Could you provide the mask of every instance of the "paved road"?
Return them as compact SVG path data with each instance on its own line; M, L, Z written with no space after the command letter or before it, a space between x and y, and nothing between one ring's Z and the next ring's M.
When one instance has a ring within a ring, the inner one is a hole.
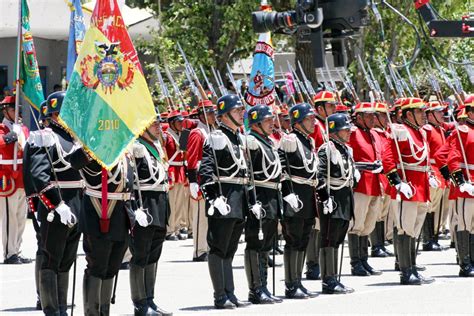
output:
M257 315L350 314L457 314L474 315L474 279L458 278L458 267L455 263L455 251L451 249L441 253L421 252L418 262L427 266L425 274L436 277L436 282L430 285L416 286L400 286L398 273L393 271L393 258L376 258L368 260L374 267L385 271L381 276L363 277L351 277L347 247L345 247L342 283L355 288L355 293L341 296L321 295L317 298L301 301L286 300L281 304L258 306L224 312L214 310L212 306L212 288L206 263L195 263L191 261L192 253L192 245L191 240L165 243L162 257L159 263L156 291L158 305L179 315L189 314L196 315L241 315L252 314ZM0 315L42 315L33 308L36 302L34 283L34 264L21 265L17 266L0 264ZM130 298L128 271L120 271L117 293L117 303L110 308L114 315L131 315L133 311ZM240 299L247 299L247 285L243 263L243 252L245 244L241 243L234 261L236 294ZM82 277L86 261L80 244L77 266L76 303L74 314L83 315L82 300ZM28 221L23 244L23 254L33 259L35 250L34 231ZM280 296L284 295L283 267L276 267L276 294ZM308 289L321 291L321 281L303 281ZM282 256L276 256L277 263L283 261ZM444 240L443 245L449 244Z

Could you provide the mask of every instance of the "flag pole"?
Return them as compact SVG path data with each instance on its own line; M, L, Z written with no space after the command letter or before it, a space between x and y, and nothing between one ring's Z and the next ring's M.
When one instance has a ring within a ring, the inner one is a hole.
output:
M22 26L22 0L20 0L19 3L18 25L17 44L17 53L16 76L16 83L15 81L16 86L15 109L15 113L14 124L17 124L19 119L19 108L20 86L20 72L21 52L21 48ZM16 171L17 169L18 143L14 145L13 164L13 170Z

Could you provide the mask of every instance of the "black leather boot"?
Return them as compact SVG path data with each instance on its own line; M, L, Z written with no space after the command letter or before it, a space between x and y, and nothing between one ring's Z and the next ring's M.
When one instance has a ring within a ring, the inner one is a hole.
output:
M335 254L334 256L335 249L332 247L321 248L320 256L320 260L322 268L322 294L345 294L348 292L343 285L337 281L337 276L335 272L337 263L335 261Z
M154 299L154 291L156 280L156 276L157 262L155 263L149 264L145 266L145 286L146 294L148 309L148 315L153 315L172 316L174 313L164 310L155 304Z
M83 294L84 314L87 316L100 316L100 296L102 284L102 279L91 276L84 274L83 285Z
M282 299L271 294L267 287L268 281L267 283L268 275L268 266L269 268L268 262L270 253L268 252L259 252L259 255L261 279L262 288L266 295L271 298L274 302L275 303L280 303L284 301Z
M41 269L39 275L40 287L41 299L41 303L44 315L58 316L60 315L59 308L58 297L57 276L56 272L50 269Z
M368 262L368 236L360 236L360 242L359 240L360 250L360 256L361 262L365 270L371 274L372 275L380 275L383 273L382 272L371 267Z
M69 272L59 272L57 276L58 294L58 300L59 306L60 316L67 316L67 311L68 307L67 302L68 289L69 279Z
M297 251L284 247L284 257L285 279L285 297L291 299L307 299L310 297L302 291L299 287L297 273L298 254Z
M474 234L470 234L470 246L469 248L471 265L474 265Z
M425 219L423 226L422 232L423 240L423 251L440 251L443 249L442 248L435 239L434 217L435 213L427 213Z
M311 232L306 254L307 255L306 262L306 269L305 276L306 274L306 279L311 280L320 280L319 252L321 241L321 236L319 230L313 229Z
M214 290L214 305L216 309L233 309L237 307L229 299L225 291L224 271L223 264L223 259L218 256L214 254L209 254L208 263L209 271Z
M398 227L394 226L393 231L393 239L394 253L395 259L394 270L396 271L400 271L398 255L398 248L397 250L399 243L397 239L399 237L397 228Z
M374 257L387 257L388 255L384 250L384 237L385 236L381 235L380 226L382 229L382 234L383 232L383 228L384 222L382 221L380 222L376 222L374 229L370 234L371 252L371 256Z
M470 236L468 231L456 231L456 237L458 248L458 253L460 269L459 274L460 277L474 277L474 269L471 263L471 259L469 255L469 250L470 244L469 246L470 241L469 240Z
M297 264L297 279L299 287L303 292L311 298L317 297L319 294L316 292L311 291L305 288L301 282L302 278L302 273L304 265L305 255L304 251L298 251ZM318 254L319 256L319 251Z
M360 253L360 239L358 235L354 234L348 234L348 238L349 252L351 260L350 262L351 264L351 274L355 276L369 276L370 274L364 267L361 260Z
M238 308L246 307L252 304L249 302L242 301L237 298L234 293L234 282L233 275L232 258L227 258L223 260L224 280L225 287L225 291L230 301Z
M107 279L102 279L102 284L100 298L100 315L102 316L106 316L110 315L110 307L113 288L115 278L111 278Z
M248 300L253 304L272 304L275 302L264 292L263 288L261 276L262 276L260 260L260 253L254 250L246 249L244 253L244 265L248 282L249 288ZM268 255L265 252L264 255Z
M421 285L421 280L416 276L413 273L411 265L411 237L405 234L397 236L397 250L399 261L401 275L400 273L400 281L401 285Z
M129 273L130 285L131 297L134 307L134 316L144 316L147 314L148 310L147 298L145 286L145 269L142 267L134 264L130 264Z

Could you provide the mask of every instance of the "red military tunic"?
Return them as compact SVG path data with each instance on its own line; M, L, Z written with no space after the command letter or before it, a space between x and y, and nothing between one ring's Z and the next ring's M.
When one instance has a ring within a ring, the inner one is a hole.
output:
M431 156L430 162L432 166L432 170L433 174L440 182L439 188L443 189L447 187L447 181L443 177L439 169L443 165L438 165L434 157L436 153L446 142L445 133L445 129L441 126L436 127L430 124L427 124L423 127L426 132L427 138L429 144L430 154L430 158Z
M321 118L318 116L316 116L316 122L314 131L310 136L314 139L315 143L315 150L317 151L321 145L325 143L328 138L327 132L326 131L326 127L325 120Z
M371 132L378 134L378 136L380 141L379 145L382 149L380 153L384 153L383 152L389 145L390 147L391 138L389 132L380 128L374 128ZM382 184L383 189L385 194L390 195L391 193L391 188L388 180L385 175L384 175L379 174L379 179Z
M370 163L374 163L376 160L381 161L382 143L377 133L354 126L352 127L352 131L348 145L353 149L353 157L356 164L359 162ZM382 194L381 184L379 175L367 170L360 170L361 177L354 191L371 196L381 196Z
M22 166L23 148L29 135L29 131L27 127L22 125L22 135L18 135L18 142L6 144L2 136L9 133L12 129L12 123L4 119L2 124L0 124L0 196L9 196L15 193L16 189L20 188L24 188ZM14 145L20 144L17 154L17 165L16 172L13 167Z
M440 168L447 166L448 162L448 157L453 149L453 141L456 136L456 131L454 131L446 138L446 142L438 149L434 155L434 158L437 165ZM451 182L447 181L449 188L450 189L448 198L449 200L453 200L457 199L456 193L455 186L452 185Z
M199 183L199 178L198 171L202 158L203 150L203 146L206 139L209 133L206 125L199 121L196 128L191 131L188 139L187 152L187 165L188 169L189 181L192 182ZM201 192L199 192L199 200L201 197Z
M186 184L186 180L185 166L186 162L185 160L184 153L179 147L179 137L171 128L167 128L169 129L165 132L166 136L166 141L165 146L168 158L169 165L169 169L168 171L169 175L169 179L170 185L177 183Z
M464 179L469 182L474 183L474 125L470 124L459 126L458 131L454 131L453 134L457 132L462 140L460 144L458 135L453 135L453 140L451 144L452 149L448 157L448 167L451 173L461 170L464 176ZM456 187L456 196L459 198L474 198L466 192L460 192L459 187ZM463 146L467 162L467 167L463 155L461 146Z
M403 193L401 196L402 200L414 202L426 202L430 200L430 195L428 177L428 172L430 167L429 160L429 146L426 140L426 135L424 129L420 128L415 128L405 123L401 124L393 124L392 127L397 138L401 154L406 176L406 180L413 190L413 197L408 200ZM396 147L395 140L392 139L383 154L383 167L387 175L397 170L403 182L403 175L400 166L400 162ZM392 186L391 195L392 200L396 198L396 189Z

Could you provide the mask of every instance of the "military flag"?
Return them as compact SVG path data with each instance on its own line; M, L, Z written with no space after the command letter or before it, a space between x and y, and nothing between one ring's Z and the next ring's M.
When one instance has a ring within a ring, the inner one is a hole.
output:
M75 63L85 36L86 28L84 22L84 17L82 9L80 0L67 0L67 3L71 11L70 20L70 24L68 46L67 66L66 73L66 81L69 82L72 72L73 72Z
M106 169L111 169L117 162L129 144L135 140L137 136L155 120L156 114L153 103L136 51L130 38L116 0L98 0L94 9L91 19L90 27L87 31L71 76L68 89L60 113L60 123L82 142L86 151Z
M40 78L38 63L36 57L36 52L30 27L29 18L29 10L27 0L21 0L21 20L21 30L19 44L20 59L19 76L21 88L24 98L35 111L36 117L39 112L40 105L44 100L43 90ZM35 129L35 125L31 124L32 129Z

